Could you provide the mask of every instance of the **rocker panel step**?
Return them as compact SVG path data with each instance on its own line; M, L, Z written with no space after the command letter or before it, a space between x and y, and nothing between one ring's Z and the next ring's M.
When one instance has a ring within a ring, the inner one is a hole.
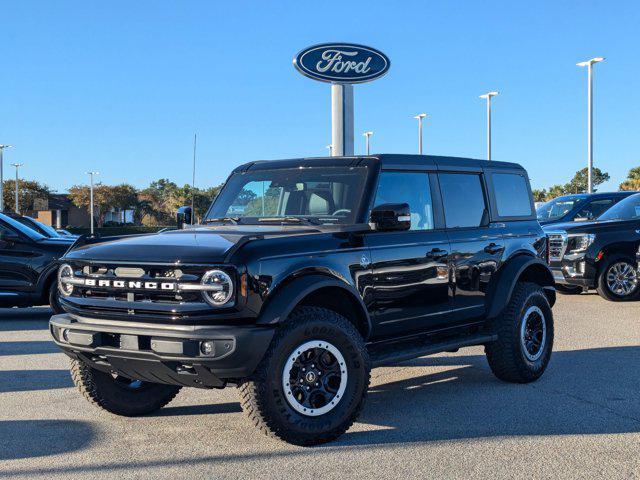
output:
M475 334L475 335L438 342L430 343L424 341L420 342L415 341L411 342L396 342L382 346L378 346L370 351L372 367L374 368L382 366L405 361L424 356L465 347L485 344L497 340L497 335Z

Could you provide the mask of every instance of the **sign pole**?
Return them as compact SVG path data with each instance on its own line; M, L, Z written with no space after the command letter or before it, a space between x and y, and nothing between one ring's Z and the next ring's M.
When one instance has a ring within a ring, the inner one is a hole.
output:
M331 85L332 108L332 143L331 156L350 156L354 154L354 115L353 84L334 84Z

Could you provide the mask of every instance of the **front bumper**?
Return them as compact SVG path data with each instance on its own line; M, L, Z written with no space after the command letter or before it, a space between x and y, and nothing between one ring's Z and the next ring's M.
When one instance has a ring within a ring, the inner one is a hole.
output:
M134 380L204 388L223 388L228 380L237 380L251 375L267 350L275 331L274 327L262 327L253 325L225 326L171 325L146 324L75 317L68 314L54 315L50 321L50 330L55 343L67 354L73 358L77 358L104 372L114 372ZM204 341L213 343L213 351L207 355L203 353L201 347Z
M590 264L583 255L576 255L571 258L566 257L561 261L551 262L550 268L556 283L561 285L574 286L579 286L587 288L594 288L594 280L593 269Z

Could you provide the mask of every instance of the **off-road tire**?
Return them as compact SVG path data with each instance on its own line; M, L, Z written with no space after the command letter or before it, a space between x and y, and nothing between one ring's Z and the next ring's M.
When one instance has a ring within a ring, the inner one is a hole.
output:
M627 295L620 295L616 294L610 290L607 284L607 274L610 268L615 264L621 262L627 262L632 268L636 269L636 262L630 257L625 255L617 254L618 255L613 255L606 259L604 263L600 268L600 272L598 276L597 287L597 293L603 298L607 300L617 302L632 301L637 300L640 296L640 282L633 292Z
M558 293L565 295L578 295L582 293L583 292L583 288L579 286L565 285L556 284L555 288Z
M58 314L65 313L59 301L59 295L58 286L56 280L49 286L48 298L50 307L54 314Z
M139 388L131 389L120 385L112 375L95 369L80 360L71 360L71 375L74 383L88 401L98 407L117 415L132 417L151 413L168 404L177 394L181 387L177 386L144 382Z
M491 371L502 381L517 383L527 383L537 380L544 372L549 362L552 352L554 335L553 314L547 298L541 286L533 283L518 282L514 288L509 303L502 313L490 322L493 330L498 336L497 340L486 345L485 352ZM521 329L525 314L531 307L536 307L543 313L546 324L545 342L540 357L534 361L528 359L521 341Z
M264 357L252 376L240 383L240 394L242 407L254 425L265 434L295 445L308 446L328 442L340 436L354 423L363 409L370 379L370 363L364 340L352 323L334 311L317 307L306 306L297 308L277 331ZM282 384L283 372L290 355L301 345L312 340L327 341L338 349L344 358L347 369L347 384L341 399L333 409L319 416L307 416L295 410L288 401Z

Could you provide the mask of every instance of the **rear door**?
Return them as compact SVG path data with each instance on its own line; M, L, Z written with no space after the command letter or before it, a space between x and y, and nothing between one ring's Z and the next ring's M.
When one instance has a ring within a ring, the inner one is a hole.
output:
M450 172L443 171L438 174L448 236L451 248L449 263L453 297L452 322L459 323L471 318L482 316L485 312L485 296L489 283L499 267L505 247L503 239L504 224L489 224L489 207L486 188L481 171L473 172L454 171Z
M369 232L366 236L367 247L370 247L374 289L374 308L375 336L379 337L422 330L447 321L447 315L450 310L447 261L449 250L449 242L443 224L435 172L419 171L382 171L379 177L374 206L386 203L408 203L411 211L411 229L407 231Z

